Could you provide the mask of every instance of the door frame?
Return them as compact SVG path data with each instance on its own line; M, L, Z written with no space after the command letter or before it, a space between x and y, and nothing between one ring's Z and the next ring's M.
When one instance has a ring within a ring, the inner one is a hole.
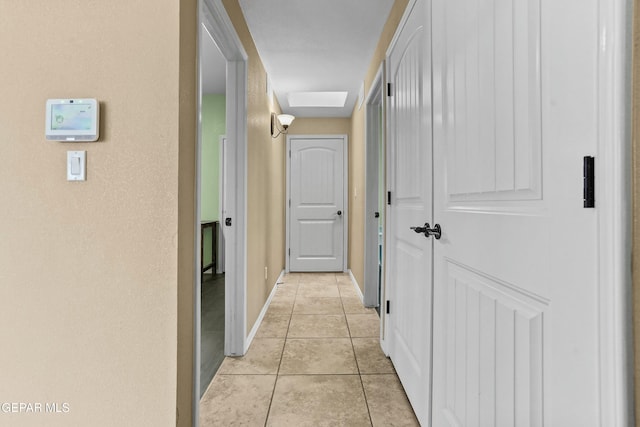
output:
M390 98L387 93L384 100L385 106L385 113L384 117L385 127L385 183L388 200L385 204L385 238L387 242L391 241L395 232L392 222L390 194L392 190L391 186L393 173L395 173L393 166L392 148L390 143L391 139L391 135L394 124L389 114L391 103ZM417 0L409 0L393 36L385 53L384 66L385 78L388 80L391 71L389 68L389 58L393 49L398 42L402 31L406 24L414 7ZM389 348L390 344L386 331L386 327L389 323L390 314L385 310L380 312L381 324L381 335L380 344L383 352L388 358L390 354ZM385 268L383 294L385 299L381 300L384 306L387 302L389 291L390 278L389 276L391 268ZM385 263L392 259L390 245L385 244Z
M349 185L348 179L349 175L348 164L349 166L348 153L348 137L346 134L334 135L304 135L299 134L295 135L287 135L286 138L286 201L286 217L285 270L288 274L290 271L290 255L291 249L290 245L291 195L291 139L343 139L343 159L344 163L343 174L343 222L344 226L343 233L343 250L342 271L347 273L348 245L349 221L349 204L348 206L349 197L348 193Z
M218 177L219 183L218 214L219 220L217 240L216 274L221 274L225 272L225 244L223 223L222 218L224 218L225 206L225 169L226 171L228 161L225 156L225 145L227 139L226 135L221 135L218 142L219 164L219 173Z
M402 309L397 307L396 301L391 302L392 308L387 312L387 304L398 295L398 287L395 281L399 257L395 254L396 238L400 235L397 220L401 215L393 211L398 207L397 193L399 184L395 166L398 158L397 150L402 141L397 134L398 127L393 107L397 100L394 95L403 90L395 87L394 65L392 58L401 51L400 58L405 56L408 46L400 41L409 42L418 37L425 37L423 49L428 49L427 55L421 56L419 78L423 84L422 90L431 93L432 81L425 81L425 72L431 73L431 36L430 23L425 23L426 17L430 16L431 0L409 0L392 38L385 52L385 73L387 86L383 94L385 105L385 157L387 199L385 205L385 257L384 300L381 301L385 310L380 312L381 322L381 338L380 342L382 351L396 363L402 364L402 354L408 353L399 351L402 345L401 340L395 332L395 325L399 325L397 316ZM411 380L406 377L403 388L413 394L409 400L421 424L429 424L431 417L433 371L433 258L427 256L431 265L426 274L420 276L419 287L425 289L425 300L421 300L420 306L426 315L424 319L412 318L412 323L419 321L423 332L424 341L411 344L419 344L426 360L414 361L423 369L422 387L411 384ZM427 122L432 119L430 106L424 104L425 95L421 95L416 102L423 108L422 120L418 126L424 143L432 144L432 125ZM425 207L421 221L430 221L433 213L433 191L425 199ZM425 29L423 35L417 36L417 27L409 26L414 17L420 17L420 22ZM433 238L427 240L426 245L433 255ZM431 159L432 147L424 153ZM408 224L402 224L402 231L407 232ZM433 171L425 176L433 181ZM405 359L404 363L411 367L414 363ZM426 319L426 324L421 322Z
M221 0L198 0L198 41L202 35L203 25L212 37L226 60L226 133L228 140L236 142L226 150L228 157L228 178L225 182L226 206L233 223L232 227L226 227L225 270L225 355L243 355L245 351L246 331L246 175L247 118L246 114L247 92L247 66L248 56L240 40ZM201 245L200 238L195 238L195 266L194 297L195 301L194 320L194 339L193 397L200 395L201 307L200 250ZM198 237L201 218L200 209L201 201L199 196L201 188L200 176L201 122L202 96L202 70L197 66L197 99L198 121L197 126L196 195L196 217L194 233ZM192 404L193 418L197 424L199 413L199 398L194 398ZM197 44L198 62L201 56L201 45Z
M247 119L246 114L247 92L247 66L248 56L226 12L221 0L203 0L203 22L227 61L226 102L226 140L235 142L227 145L228 172L225 182L226 208L233 225L226 227L225 290L225 355L243 355L245 351L246 329L246 225Z
M599 134L597 138L596 168L604 172L596 175L596 208L600 210L598 218L599 317L600 379L600 425L623 426L631 424L633 419L633 343L631 299L632 282L631 277L631 172L631 85L632 3L626 0L600 1L598 37L599 54L598 63L598 98Z
M383 85L385 61L383 60L376 74L365 102L365 180L364 245L364 305L368 307L378 307L383 299L378 291L380 286L380 294L384 288L384 258L382 264L382 273L378 273L378 229L379 219L374 217L373 213L379 210L380 175L384 175L384 170L379 171L380 151L379 141L384 137L384 125L386 112ZM386 246L383 242L383 254ZM381 321L381 332L383 326Z

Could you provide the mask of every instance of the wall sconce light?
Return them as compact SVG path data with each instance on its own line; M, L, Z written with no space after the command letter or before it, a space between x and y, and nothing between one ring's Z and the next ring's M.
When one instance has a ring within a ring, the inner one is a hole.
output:
M271 134L272 138L276 138L281 134L287 134L288 127L289 127L295 118L293 115L285 114L276 115L275 113L271 113ZM282 128L278 125L280 124Z

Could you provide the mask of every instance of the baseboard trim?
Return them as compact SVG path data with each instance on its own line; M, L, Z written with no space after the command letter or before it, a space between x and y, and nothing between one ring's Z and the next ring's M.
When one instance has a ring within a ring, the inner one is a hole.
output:
M357 293L360 300L363 304L364 306L364 296L354 275L351 269L349 269L348 272L352 282L355 288Z
M257 319L252 328L245 341L245 346L244 353L246 354L260 326L272 300L276 292L278 284L281 282L285 274L285 270L282 270L275 283L270 294L265 303Z

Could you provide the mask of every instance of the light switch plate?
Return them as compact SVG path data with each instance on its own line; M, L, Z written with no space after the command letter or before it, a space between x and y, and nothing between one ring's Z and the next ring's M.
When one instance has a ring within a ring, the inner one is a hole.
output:
M67 181L86 181L86 151L67 151Z

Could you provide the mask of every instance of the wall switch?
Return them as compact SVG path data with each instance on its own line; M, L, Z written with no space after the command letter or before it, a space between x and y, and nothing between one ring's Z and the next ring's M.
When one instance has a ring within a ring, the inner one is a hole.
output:
M67 151L67 181L86 181L86 151Z

